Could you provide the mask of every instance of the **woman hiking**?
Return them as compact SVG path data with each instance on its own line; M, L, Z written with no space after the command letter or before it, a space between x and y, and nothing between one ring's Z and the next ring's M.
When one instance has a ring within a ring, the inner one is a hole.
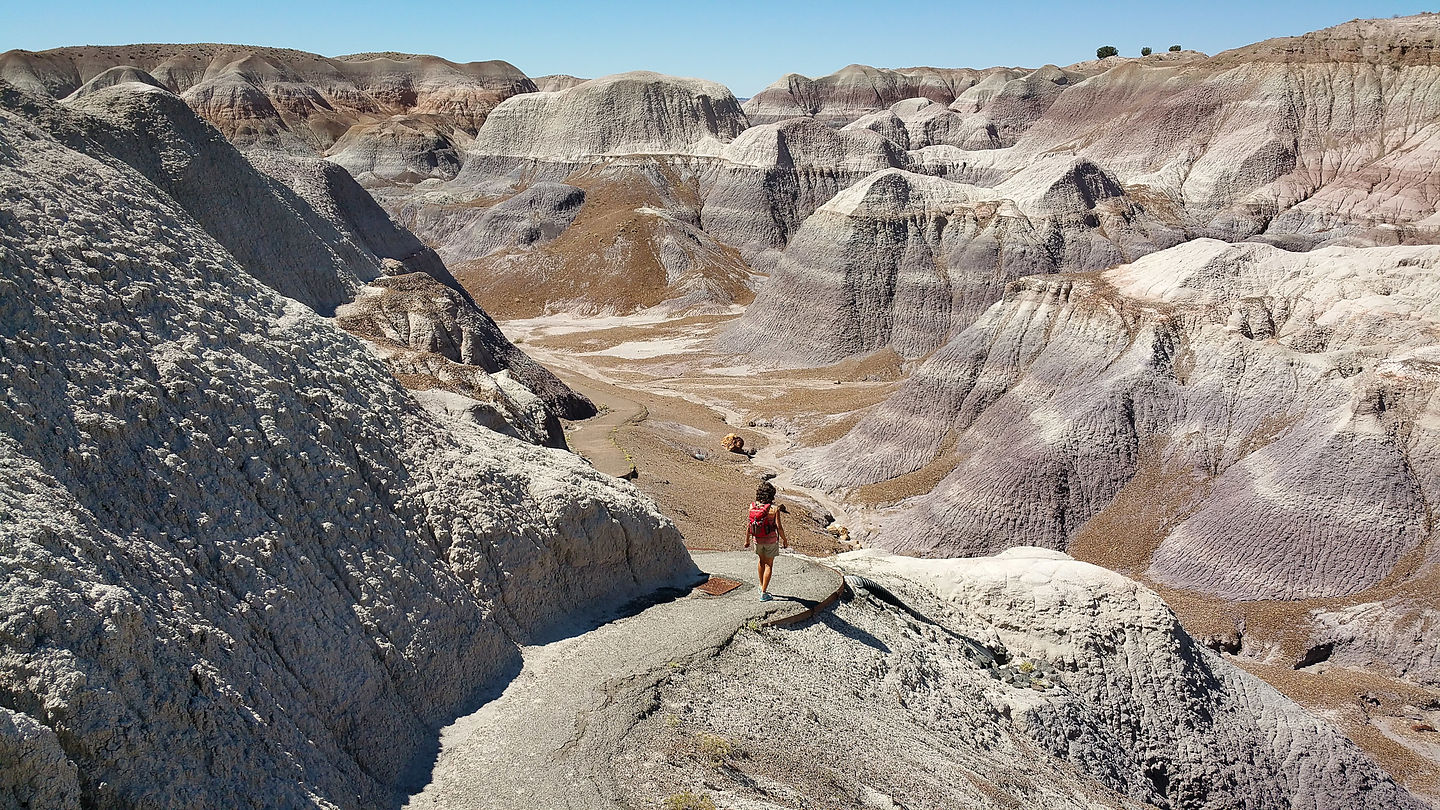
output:
M759 582L761 590L760 601L768 601L772 598L768 590L775 559L781 546L788 548L788 540L780 517L781 508L774 504L776 489L769 481L762 481L757 488L755 500L750 506L748 524L744 547L749 548L753 539L759 559L758 568Z

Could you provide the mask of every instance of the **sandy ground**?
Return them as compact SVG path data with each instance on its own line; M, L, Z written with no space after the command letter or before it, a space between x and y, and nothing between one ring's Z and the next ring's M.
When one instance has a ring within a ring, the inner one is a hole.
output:
M824 529L830 522L860 529L899 500L929 491L950 469L943 461L898 479L835 495L794 485L784 459L793 451L834 441L894 390L905 375L897 356L874 356L828 368L786 372L766 371L702 351L706 341L735 315L711 315L670 320L642 315L633 319L613 317L588 321L561 315L501 324L511 339L603 408L599 418L566 425L571 446L606 472L621 474L635 467L635 482L676 522L691 549L734 550L743 544L746 508L761 477L772 477L788 510L785 520L794 547L820 557L843 549ZM1336 723L1410 789L1433 800L1440 797L1440 733L1424 730L1440 726L1440 692L1402 679L1326 665L1297 670L1291 666L1304 651L1309 612L1386 597L1383 588L1347 599L1283 603L1232 603L1148 581L1143 573L1158 536L1151 525L1163 522L1146 506L1181 484L1164 470L1144 471L1126 494L1134 508L1115 509L1077 536L1072 555L1139 579L1162 594L1194 636L1222 636L1244 625L1245 650L1231 659L1311 710ZM753 458L724 451L720 439L737 432L756 453ZM1152 538L1155 543L1135 545L1133 537Z

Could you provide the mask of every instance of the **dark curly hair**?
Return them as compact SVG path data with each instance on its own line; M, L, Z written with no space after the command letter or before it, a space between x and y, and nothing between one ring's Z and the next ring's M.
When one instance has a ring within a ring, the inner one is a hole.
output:
M760 483L757 488L756 493L756 502L761 503L769 504L773 503L776 495L776 488L767 480Z

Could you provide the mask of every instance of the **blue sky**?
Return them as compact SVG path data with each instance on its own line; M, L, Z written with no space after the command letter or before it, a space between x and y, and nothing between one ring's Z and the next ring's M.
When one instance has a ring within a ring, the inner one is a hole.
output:
M66 45L214 41L296 48L328 55L381 50L429 53L458 61L505 59L532 76L561 72L587 77L640 68L725 82L738 96L749 96L789 71L821 76L853 62L890 67L921 65L966 66L1066 64L1092 57L1097 46L1110 43L1132 56L1145 44L1159 51L1175 43L1211 53L1267 38L1298 34L1358 17L1382 17L1440 9L1436 3L1227 0L1208 2L899 2L844 0L833 2L522 2L489 3L377 2L281 2L277 0L234 2L47 2L0 0L0 51L16 48L38 50Z

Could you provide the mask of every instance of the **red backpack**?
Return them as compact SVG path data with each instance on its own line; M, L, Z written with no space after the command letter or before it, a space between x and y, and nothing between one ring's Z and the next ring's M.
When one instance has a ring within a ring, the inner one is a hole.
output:
M757 502L752 504L749 510L749 528L750 534L758 539L774 535L776 531L776 520L772 510L772 504L762 504Z

